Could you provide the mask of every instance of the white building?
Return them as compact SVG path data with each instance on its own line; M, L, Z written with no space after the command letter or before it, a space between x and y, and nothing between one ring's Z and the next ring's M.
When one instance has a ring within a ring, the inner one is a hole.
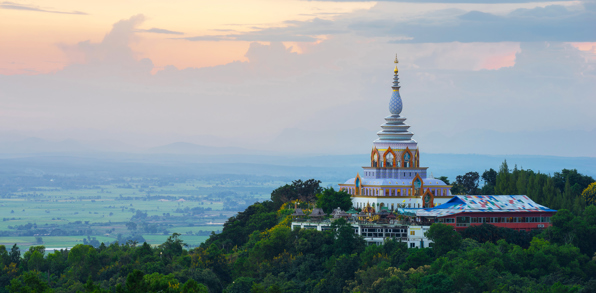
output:
M428 167L420 167L420 153L417 142L412 138L413 133L408 130L410 126L404 123L407 118L400 116L403 106L399 90L400 90L397 66L395 66L391 97L389 104L390 115L385 118L386 122L381 126L381 130L377 132L378 138L374 141L370 157L370 165L363 168L361 173L339 185L341 190L352 195L353 206L358 209L362 209L368 204L377 209L384 206L392 210L401 207L412 208L433 207L444 203L452 198L450 190L452 186L448 185L444 182L429 175L427 171Z

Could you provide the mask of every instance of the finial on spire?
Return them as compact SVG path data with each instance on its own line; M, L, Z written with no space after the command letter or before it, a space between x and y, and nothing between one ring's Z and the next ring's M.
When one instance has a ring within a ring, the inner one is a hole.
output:
M393 83L392 87L393 91L390 101L389 109L392 115L398 115L401 113L402 109L402 103L401 98L399 92L400 87L399 84L398 69L396 64L394 71ZM397 64L398 62L397 55L396 55L394 63Z

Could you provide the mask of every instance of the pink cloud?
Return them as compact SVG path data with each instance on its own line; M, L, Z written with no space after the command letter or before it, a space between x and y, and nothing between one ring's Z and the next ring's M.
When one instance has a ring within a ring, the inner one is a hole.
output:
M518 50L514 50L516 51L500 52L500 53L488 56L481 64L478 69L495 70L505 67L511 67L515 65L516 55L518 52Z

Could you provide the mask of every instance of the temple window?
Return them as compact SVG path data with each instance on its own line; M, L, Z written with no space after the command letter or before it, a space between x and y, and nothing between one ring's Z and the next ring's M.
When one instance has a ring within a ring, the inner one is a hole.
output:
M389 167L387 168L393 167L393 163L394 157L392 153L388 153L386 156L385 161L385 167Z

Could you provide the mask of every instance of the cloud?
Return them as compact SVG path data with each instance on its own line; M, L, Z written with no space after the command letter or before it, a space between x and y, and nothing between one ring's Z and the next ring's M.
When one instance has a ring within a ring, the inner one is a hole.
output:
M53 74L0 76L0 130L29 131L62 130L64 140L74 133L94 138L100 133L103 139L116 139L136 146L144 136L143 143L158 145L179 141L210 145L281 150L298 153L366 153L388 110L395 51L399 53L401 89L405 116L423 151L495 153L506 152L596 156L594 148L569 144L551 144L552 136L535 135L539 149L532 149L513 140L474 141L474 148L469 147L475 129L497 132L550 133L560 140L577 142L596 125L596 118L591 111L596 107L596 100L591 98L596 90L595 52L581 51L569 44L556 42L508 43L410 43L388 44L385 40L366 39L353 34L339 34L315 44L301 44L301 55L279 42L249 44L245 62L236 61L213 67L177 69L171 65L153 75L149 74L152 64L150 59L142 59L129 47L145 17L139 15L116 23L100 43L82 42L70 47L70 53L83 55L82 61ZM484 65L495 59L506 59L506 65ZM446 135L428 135L433 132Z
M38 7L27 5L11 2L0 2L0 9L15 10L31 11L38 12L44 12L48 13L65 14L83 15L87 15L89 14L84 12L78 11L63 11L51 10L43 9Z
M136 31L139 32L143 32L152 33L165 34L180 35L184 35L184 33L182 32L173 31L165 29L156 28L153 28L149 29L140 29Z
M524 42L538 42L542 41L557 42L588 42L596 40L596 31L591 28L596 27L596 10L587 4L586 9L575 10L559 5L551 5L544 8L540 7L529 9L517 9L506 15L502 16L476 11L471 11L460 15L440 25L432 25L428 26L422 25L419 21L407 23L392 23L384 31L384 35L401 34L413 37L406 42L501 42L505 41ZM367 27L374 26L364 21L351 24L351 28L367 31ZM404 40L397 40L393 42L404 42Z
M562 42L592 42L596 40L596 5L589 3L567 7L560 5L552 5L541 7L517 9L504 15L450 8L428 12L424 14L408 17L396 17L401 9L393 3L381 2L369 10L364 10L338 16L331 20L325 20L318 18L306 21L285 21L283 27L255 28L251 32L189 37L184 39L192 41L257 41L312 42L336 35L349 34L367 38L388 38L390 43L399 43L474 42L533 42L537 41Z
M137 27L145 21L144 15L140 14L127 19L119 21L114 24L110 32L106 34L100 43L93 43L89 41L80 42L75 45L60 45L61 49L70 57L73 64L67 66L56 74L68 76L75 78L108 76L112 78L120 78L125 77L138 78L139 75L149 75L153 67L153 63L148 59L137 60L135 53L130 49L130 44L137 40Z
M346 33L347 30L340 29L334 25L333 21L317 18L313 18L315 19L303 22L297 21L286 21L283 23L287 26L282 27L258 28L254 31L243 33L239 33L219 35L207 35L184 38L183 39L191 41L253 41L276 42L314 42L318 40L318 36L325 35Z

